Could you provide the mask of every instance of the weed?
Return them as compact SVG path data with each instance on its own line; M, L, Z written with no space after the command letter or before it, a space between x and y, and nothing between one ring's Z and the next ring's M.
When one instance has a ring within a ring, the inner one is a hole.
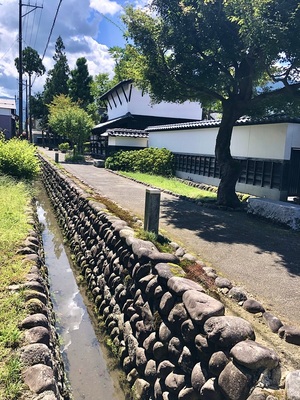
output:
M171 192L175 194L199 201L204 202L209 202L216 201L217 196L215 192L212 192L194 187L187 184L174 177L166 177L137 172L120 172L120 176L121 175L149 185L153 187Z
M0 382L2 382L3 388L3 397L7 400L15 400L19 399L23 388L23 384L21 380L21 371L22 365L20 359L16 356L11 356L5 364L4 368L0 372ZM1 395L1 387L0 385L0 397Z
M39 161L36 155L36 150L34 146L26 141L14 138L8 141L0 141L0 172L14 177L20 179L28 179L32 180L39 174L40 170Z
M173 251L170 245L169 246L170 240L168 239L164 236L160 234L157 234L153 232L146 231L142 229L139 229L136 233L136 237L143 240L152 242L155 246L160 252L169 253Z
M8 289L9 286L18 284L24 282L26 274L28 273L30 267L30 263L23 264L21 256L16 255L16 251L28 234L29 228L25 211L30 199L30 188L23 182L18 182L6 176L0 176L0 383L0 398L11 400L18 399L22 388L20 372L21 364L15 353L15 349L22 344L23 336L21 332L18 328L18 325L26 315L24 300L24 294L22 290L13 291Z

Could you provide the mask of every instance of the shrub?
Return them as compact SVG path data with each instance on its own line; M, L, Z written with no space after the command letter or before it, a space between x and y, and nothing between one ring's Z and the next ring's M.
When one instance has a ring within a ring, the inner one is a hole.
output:
M59 147L59 150L63 152L67 152L70 148L70 146L68 142L63 143L59 144L58 149Z
M15 138L8 141L0 141L0 173L14 177L20 179L27 179L31 180L35 178L38 174L40 170L39 161L36 155L36 150L34 146L26 141Z
M84 153L89 153L90 151L90 142L85 142L84 144L83 142L84 149Z
M105 167L113 170L141 172L155 175L170 176L174 176L174 157L171 151L164 148L160 149L156 148L146 148L141 150L121 151L107 158L105 163Z
M65 158L65 162L76 163L84 163L85 161L85 159L84 155L82 155L75 153L68 153Z

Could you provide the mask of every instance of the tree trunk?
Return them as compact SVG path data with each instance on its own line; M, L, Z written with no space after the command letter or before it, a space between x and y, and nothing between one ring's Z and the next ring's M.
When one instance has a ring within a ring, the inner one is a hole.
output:
M232 158L230 150L230 146L233 128L234 124L239 117L235 111L233 104L223 104L223 114L221 123L216 140L215 153L218 164L220 168L221 180L218 188L217 199L217 204L228 207L236 208L240 206L240 202L235 191L236 182L240 174L240 163Z

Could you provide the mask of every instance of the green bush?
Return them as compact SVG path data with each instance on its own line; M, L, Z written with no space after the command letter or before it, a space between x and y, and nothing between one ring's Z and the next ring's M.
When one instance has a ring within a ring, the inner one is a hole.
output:
M36 150L34 146L26 141L15 138L8 141L0 140L0 173L14 177L20 179L27 179L31 180L35 178L38 174L40 170L39 161L36 155Z
M77 163L81 163L85 162L85 158L84 155L82 155L75 153L71 152L73 153L70 153L66 154L65 158L65 162Z
M85 153L89 153L90 151L90 142L85 142L84 144L83 142L84 152Z
M70 146L68 142L63 143L59 144L58 149L59 147L59 150L63 152L67 152L70 148Z
M160 149L156 148L146 148L141 150L121 151L107 158L105 163L105 167L113 170L141 172L155 175L170 176L174 176L174 157L171 151L164 148Z

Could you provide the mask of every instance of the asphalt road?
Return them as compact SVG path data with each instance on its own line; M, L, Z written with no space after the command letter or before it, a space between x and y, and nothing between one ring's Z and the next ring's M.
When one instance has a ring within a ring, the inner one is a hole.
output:
M189 252L193 254L216 269L219 274L229 279L236 285L242 286L247 292L251 296L262 303L266 309L286 323L300 326L300 233L292 231L246 214L242 211L225 211L203 207L168 194L161 193L160 229L164 235L183 246ZM61 165L69 172L93 188L99 193L109 198L143 220L146 186L119 176L102 168L97 168L91 164L80 165L61 162ZM54 159L54 152L42 150L46 155ZM59 153L60 161L63 161L63 155Z

